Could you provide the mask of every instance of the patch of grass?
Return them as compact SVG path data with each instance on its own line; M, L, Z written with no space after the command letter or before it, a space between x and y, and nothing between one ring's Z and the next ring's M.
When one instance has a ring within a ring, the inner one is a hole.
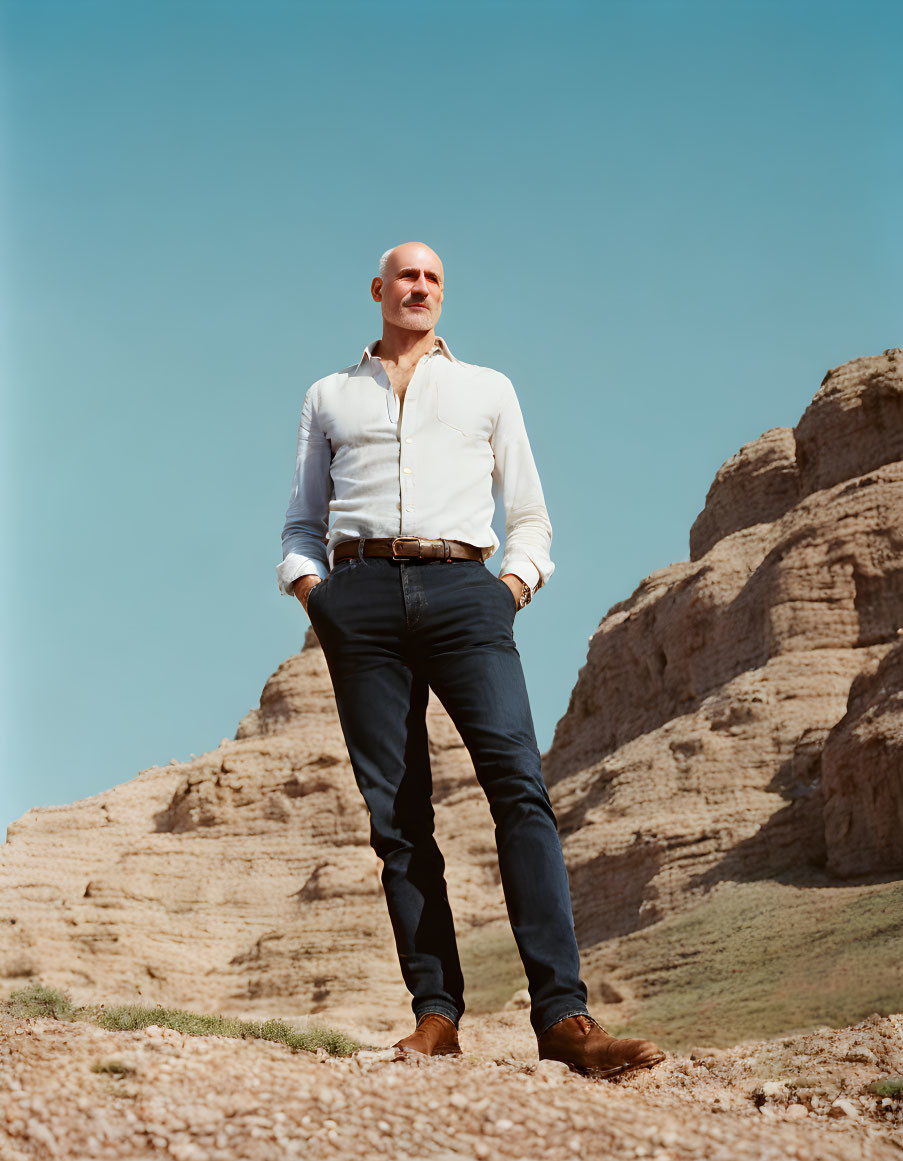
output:
M617 1026L617 1009L602 1004L602 1022L613 1034L649 1037L670 1051L682 1051L700 1042L724 1048L746 1039L761 1039L823 1026L846 1026L873 1014L898 1012L903 988L903 882L842 886L803 886L771 880L744 883L724 883L685 914L673 916L640 931L598 945L583 952L589 983L601 974L633 997L630 1020Z
M323 1048L332 1055L347 1056L364 1046L343 1033L324 1027L314 1027L299 1031L279 1020L274 1019L263 1022L250 1022L213 1014L201 1014L175 1008L146 1007L131 1005L106 1008L95 1016L95 1021L102 1027L113 1030L133 1030L155 1025L167 1027L188 1035L215 1035L245 1039L258 1038L284 1044L291 1049L315 1052L318 1048Z
M57 989L38 983L12 992L5 1006L10 1016L22 1018L52 1018L60 1020L73 1020L76 1010L69 997Z
M262 1039L283 1044L291 1050L315 1052L321 1048L336 1056L348 1056L362 1048L369 1048L343 1033L324 1026L315 1026L299 1031L280 1020L269 1020L262 1022L244 1021L215 1014L200 1014L181 1009L138 1005L122 1005L108 1008L104 1005L91 1005L76 1007L64 993L40 984L34 984L12 993L2 1007L13 1017L48 1017L65 1020L89 1020L108 1030L139 1030L152 1025L167 1027L188 1035L215 1035L246 1039Z
M889 1097L897 1099L903 1098L903 1077L889 1077L873 1082L868 1086L868 1090L881 1097Z

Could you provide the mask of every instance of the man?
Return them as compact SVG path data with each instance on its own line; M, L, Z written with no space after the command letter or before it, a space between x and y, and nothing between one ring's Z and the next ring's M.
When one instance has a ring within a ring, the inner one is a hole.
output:
M568 879L553 811L544 781L524 677L513 635L513 619L553 574L549 553L552 530L514 387L503 374L458 360L435 332L444 297L444 271L437 254L421 243L407 243L384 254L370 292L382 311L382 338L366 348L359 363L315 382L306 393L300 418L296 461L277 572L280 590L302 602L323 648L354 775L370 814L370 843L383 862L382 878L402 972L417 1020L415 1031L395 1044L399 1053L460 1054L457 1031L464 1010L463 981L444 875L445 861L435 841L432 784L425 715L430 687L445 707L467 747L494 818L501 879L513 932L527 975L540 1058L560 1059L585 1075L611 1076L658 1063L665 1055L649 1041L614 1039L589 1016L574 930ZM500 544L490 525L499 492L506 512L506 541L499 578L483 564Z

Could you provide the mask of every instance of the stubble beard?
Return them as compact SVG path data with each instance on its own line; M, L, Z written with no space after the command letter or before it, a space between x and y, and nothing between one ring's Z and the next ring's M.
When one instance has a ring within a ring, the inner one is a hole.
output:
M436 312L427 305L425 309L414 309L409 306L400 307L398 323L406 329L416 330L425 332L431 330L435 324L436 318Z

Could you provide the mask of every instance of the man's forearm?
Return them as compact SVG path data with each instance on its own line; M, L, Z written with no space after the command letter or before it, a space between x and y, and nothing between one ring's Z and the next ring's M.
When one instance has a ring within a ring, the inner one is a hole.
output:
M319 424L315 405L318 385L314 384L306 393L299 424L295 465L282 535L283 560L277 567L277 581L281 593L292 596L294 581L303 575L315 574L322 580L328 575L328 555L327 551L331 448Z
M505 509L506 527L505 542L500 575L513 574L519 577L534 591L548 582L555 568L550 556L552 527L519 404L512 384L507 379L507 392L493 434L493 449L495 460L493 478L501 493Z

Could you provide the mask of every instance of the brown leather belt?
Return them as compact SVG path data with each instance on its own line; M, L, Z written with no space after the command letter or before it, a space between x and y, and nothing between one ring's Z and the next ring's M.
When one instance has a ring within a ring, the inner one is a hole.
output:
M360 539L346 540L337 545L334 552L334 561L358 556L360 550L366 556L383 556L398 560L414 559L441 560L465 559L483 561L483 554L480 548L465 542L443 539L427 539L411 536L400 536L392 538L363 538L363 548Z

